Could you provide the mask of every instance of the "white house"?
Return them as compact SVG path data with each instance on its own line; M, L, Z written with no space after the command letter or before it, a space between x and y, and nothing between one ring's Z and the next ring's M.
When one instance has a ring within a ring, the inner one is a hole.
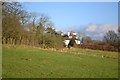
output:
M65 46L67 47L70 41L71 40L64 40Z
M75 43L79 45L80 44L81 44L80 38L79 40L77 36L77 35L74 31L73 33L69 32L68 32L67 36L69 37L65 37L64 41L63 41L66 47L68 47L68 45L72 37L75 36L76 40L75 39Z

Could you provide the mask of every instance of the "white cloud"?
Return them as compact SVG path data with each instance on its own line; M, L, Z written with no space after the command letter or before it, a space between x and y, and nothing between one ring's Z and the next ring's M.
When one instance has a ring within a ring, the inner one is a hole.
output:
M97 33L95 32L100 33L102 32L105 33L110 30L112 30L116 32L117 34L118 29L117 25L105 24L102 25L98 24L92 24L88 25L88 27L86 28L86 32L94 32Z
M86 29L85 31L89 34L92 34L91 37L95 38L93 39L98 38L102 38L106 33L107 32L110 30L112 30L116 32L117 34L118 32L118 26L117 25L107 24L89 24Z
M97 25L91 24L89 25L88 26L86 30L88 32L95 32L97 27Z

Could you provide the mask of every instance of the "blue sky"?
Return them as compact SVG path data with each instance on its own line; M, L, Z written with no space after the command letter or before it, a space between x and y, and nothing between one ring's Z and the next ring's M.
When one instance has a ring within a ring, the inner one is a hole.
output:
M86 30L91 24L94 25L105 25L110 24L108 25L113 25L113 26L118 24L118 3L116 2L24 2L23 4L27 11L32 12L39 13L37 14L42 13L47 14L51 18L50 20L55 24L56 30L61 31L70 31L68 30L77 31L81 31L85 32L89 35L91 36L89 30L86 31Z

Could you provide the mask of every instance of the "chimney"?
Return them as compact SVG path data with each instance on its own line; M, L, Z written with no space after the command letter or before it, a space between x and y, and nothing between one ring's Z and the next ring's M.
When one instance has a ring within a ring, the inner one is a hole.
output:
M70 32L68 32L68 36L70 36Z

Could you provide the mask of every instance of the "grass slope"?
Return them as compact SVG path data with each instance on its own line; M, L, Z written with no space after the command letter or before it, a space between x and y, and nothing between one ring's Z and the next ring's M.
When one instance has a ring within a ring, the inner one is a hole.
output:
M117 78L118 76L118 59L108 58L104 57L104 58L101 57L102 55L109 56L117 57L117 53L109 52L98 51L90 50L78 49L74 50L70 50L66 52L53 51L47 50L43 50L36 48L28 48L16 47L18 48L13 47L9 47L3 46L3 67L3 72L2 74L3 78Z

